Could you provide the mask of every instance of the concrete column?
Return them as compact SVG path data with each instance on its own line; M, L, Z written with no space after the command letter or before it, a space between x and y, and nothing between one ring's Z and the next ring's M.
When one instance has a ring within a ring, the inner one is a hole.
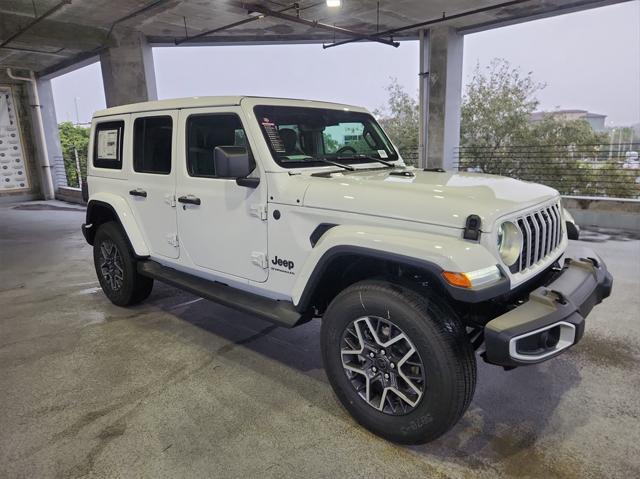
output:
M427 142L426 133L428 128L429 100L429 43L429 30L420 30L419 35L419 113L420 117L419 132L418 163L419 168L427 168Z
M113 32L114 36L117 40L117 46L108 49L100 54L100 59L107 107L157 99L157 93L152 51L143 34L136 32L126 31L128 32Z
M432 27L423 38L420 49L421 71L421 92L422 129L420 144L424 145L423 149L426 153L426 166L430 168L443 168L447 170L453 169L456 158L456 148L459 147L462 83L463 37L452 27ZM428 63L428 71L423 70Z
M42 118L48 156L52 171L52 176L55 189L63 186L67 186L66 172L64 168L64 162L60 140L52 88L50 79L37 79L37 86L41 109Z

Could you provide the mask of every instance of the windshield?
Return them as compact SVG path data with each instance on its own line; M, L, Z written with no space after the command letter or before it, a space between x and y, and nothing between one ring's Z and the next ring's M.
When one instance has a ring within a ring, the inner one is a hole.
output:
M255 106L254 111L273 156L279 165L289 168L324 165L323 159L347 164L352 163L367 163L379 159L392 162L398 160L398 155L383 131L370 114L340 110L317 108L278 106Z

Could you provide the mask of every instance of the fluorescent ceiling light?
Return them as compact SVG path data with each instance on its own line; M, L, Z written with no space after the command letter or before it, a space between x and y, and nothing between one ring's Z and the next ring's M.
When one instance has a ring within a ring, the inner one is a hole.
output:
M340 7L341 5L341 0L326 0L327 7Z

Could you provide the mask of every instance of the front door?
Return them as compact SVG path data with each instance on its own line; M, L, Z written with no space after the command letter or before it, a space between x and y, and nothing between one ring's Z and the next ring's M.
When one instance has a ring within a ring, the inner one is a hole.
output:
M132 157L130 179L127 186L129 203L153 256L172 258L178 258L179 252L177 237L177 223L174 197L175 191L176 164L175 157L176 135L178 115L173 111L159 112L131 115L129 138L132 138Z
M241 147L251 151L250 142L242 123L240 107L218 107L198 109L180 110L179 165L176 189L178 229L182 249L196 265L209 270L259 282L265 282L268 276L267 259L266 182L262 181L256 188L239 186L234 178L224 177L224 171L217 171L214 159L216 147ZM258 175L258 170L254 170L251 176Z

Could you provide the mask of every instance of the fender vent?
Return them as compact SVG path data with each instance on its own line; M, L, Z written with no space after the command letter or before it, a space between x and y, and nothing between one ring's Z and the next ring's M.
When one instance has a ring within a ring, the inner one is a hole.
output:
M314 247L319 240L326 232L332 228L338 225L334 224L323 223L318 225L311 234L309 239L312 247Z
M393 176L408 177L410 178L415 177L415 174L411 171L398 170L394 170L394 171L389 172L389 176Z

